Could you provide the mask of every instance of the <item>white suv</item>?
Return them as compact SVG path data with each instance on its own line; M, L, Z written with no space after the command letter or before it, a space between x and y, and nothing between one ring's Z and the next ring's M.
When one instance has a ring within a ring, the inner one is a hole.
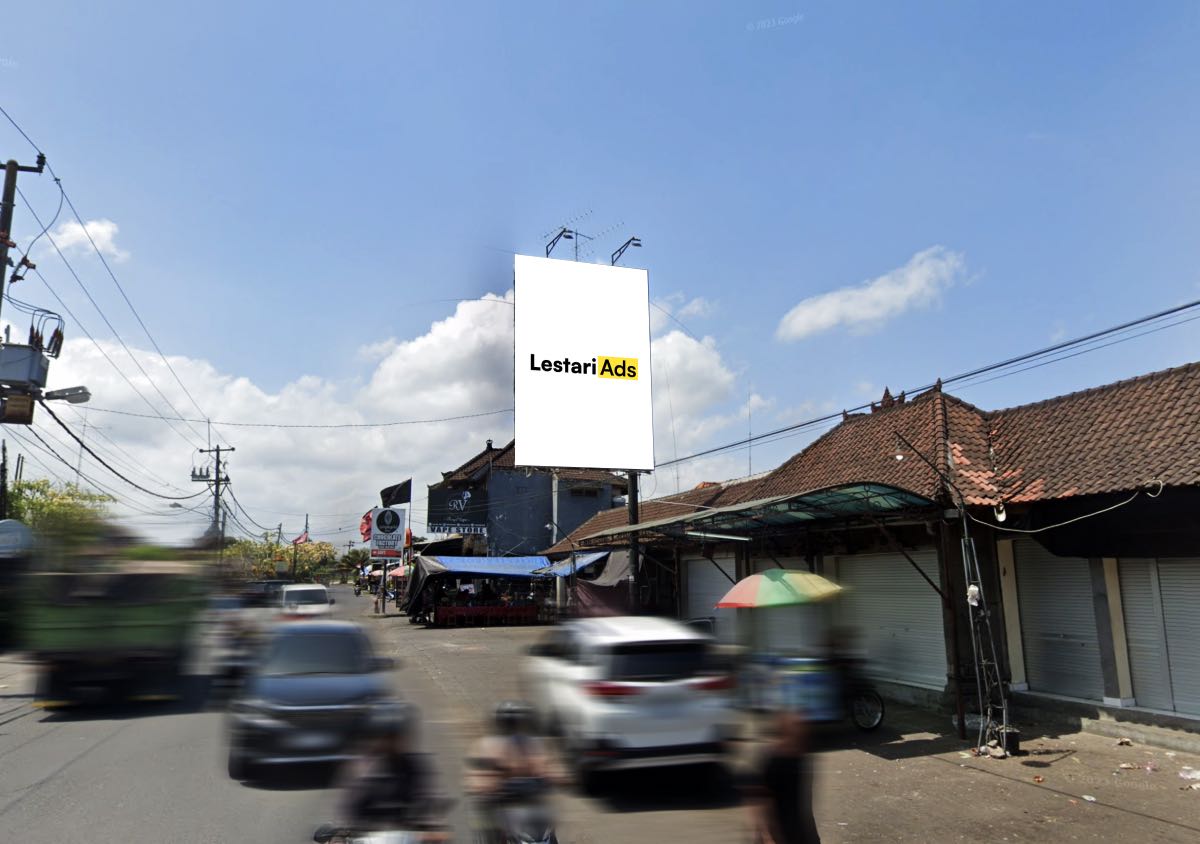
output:
M304 619L311 620L331 615L333 600L325 586L320 584L288 584L283 586L280 595L281 616L286 619Z
M541 727L559 736L584 789L589 787L598 771L720 762L725 757L728 741L734 737L733 681L730 675L715 670L711 638L676 621L649 617L614 617L570 621L556 628L531 648L520 678Z

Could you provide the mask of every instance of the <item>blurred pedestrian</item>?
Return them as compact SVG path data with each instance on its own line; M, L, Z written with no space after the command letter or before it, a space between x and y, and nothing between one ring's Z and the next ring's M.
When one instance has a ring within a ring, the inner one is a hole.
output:
M819 844L820 840L813 812L813 772L809 752L809 729L807 719L800 712L784 710L776 714L773 739L764 752L758 776L751 793L751 818L755 844Z

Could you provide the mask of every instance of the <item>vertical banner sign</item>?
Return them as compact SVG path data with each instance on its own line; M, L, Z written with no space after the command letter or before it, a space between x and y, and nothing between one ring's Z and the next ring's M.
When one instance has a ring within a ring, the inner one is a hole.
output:
M406 510L399 508L375 508L371 513L370 555L372 559L399 561L402 555L405 537L405 526Z
M515 256L514 292L515 296L515 465L650 471L654 466L648 275L645 270L522 256Z

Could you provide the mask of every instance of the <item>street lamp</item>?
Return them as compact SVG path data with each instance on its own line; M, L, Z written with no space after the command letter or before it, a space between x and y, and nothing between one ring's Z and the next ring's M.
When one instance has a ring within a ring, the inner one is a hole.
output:
M627 249L631 247L640 248L642 245L641 239L635 236L630 238L620 247L616 251L612 253L610 264L614 266L617 264Z
M46 392L40 397L44 400L50 401L61 400L73 404L80 404L88 402L91 398L91 394L89 390L86 386L77 386L73 387L54 390Z
M563 226L555 235L551 241L546 245L545 252L546 257L549 258L554 248L561 239L570 240L574 239L575 233L567 228Z

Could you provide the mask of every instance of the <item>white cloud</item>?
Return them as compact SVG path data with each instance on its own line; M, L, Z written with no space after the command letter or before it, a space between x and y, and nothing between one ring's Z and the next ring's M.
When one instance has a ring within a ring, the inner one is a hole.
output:
M320 424L464 417L512 407L512 291L458 304L454 311L417 337L391 339L363 346L374 366L365 380L334 381L306 374L271 392L236 374L221 372L205 361L172 355L169 361L201 406L219 420ZM343 543L355 537L359 515L377 501L378 489L412 476L414 485L414 531L425 531L425 487L482 449L487 438L502 446L513 435L511 412L436 423L377 428L287 429L212 426L214 439L237 446L228 463L234 493L256 521L295 537L309 511L313 537ZM745 429L745 403L731 406L741 392L714 339L696 340L676 329L654 340L655 416L658 459L672 456L672 412L679 455L713 444L713 437ZM59 405L55 411L78 432L84 431L82 413L87 413L87 441L140 484L170 496L204 490L190 481L191 468L210 460L194 450L205 443L208 432L203 422L191 426ZM89 340L72 339L52 366L49 389L85 383L93 393L92 406L135 414L152 412ZM129 489L85 454L82 471L155 514L151 516L119 504L114 510L134 529L160 541L183 542L206 528L211 499L200 497L184 503L198 511L169 509L169 503ZM157 354L133 350L142 365L178 411L189 417L200 416ZM679 470L683 481L712 479L711 472L737 474L745 459L735 456L728 461L698 461ZM163 402L116 342L100 341L106 353L126 370L134 384L160 409ZM41 409L34 426L72 465L79 450ZM18 447L66 477L74 473L30 445ZM674 470L661 480L658 495L674 491ZM757 395L750 399L755 417L769 409ZM26 477L45 472L31 462Z
M678 293L652 300L650 312L651 332L652 336L657 336L667 330L682 327L690 329L682 323L689 318L698 319L707 316L713 309L712 303L702 297L697 297L689 300L684 294Z
M965 270L965 257L940 246L935 246L917 253L903 266L856 286L843 288L804 299L783 316L776 333L779 340L796 341L843 326L860 331L871 330L911 309L927 307L939 300L941 293L959 281Z
M65 252L74 251L91 251L93 241L97 250L106 257L118 262L126 260L130 253L117 246L115 239L120 230L118 224L108 219L88 220L82 227L76 220L64 221L52 233L53 238L58 247Z
M680 308L677 315L681 318L685 319L690 318L702 318L708 316L712 311L713 306L711 302L701 297L697 297L688 302Z

